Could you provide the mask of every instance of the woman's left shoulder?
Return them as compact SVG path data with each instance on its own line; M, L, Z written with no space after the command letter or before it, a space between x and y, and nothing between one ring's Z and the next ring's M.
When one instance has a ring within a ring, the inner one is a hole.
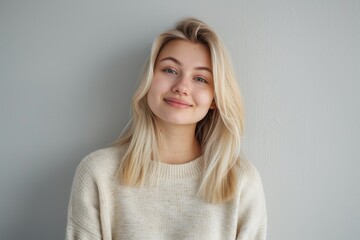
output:
M252 162L244 158L243 158L239 161L238 170L239 182L240 186L244 187L247 186L256 187L260 187L262 190L262 183L261 178L259 172Z
M239 166L239 191L237 196L238 210L238 232L237 239L266 239L267 223L267 219L266 204L265 195L262 183L259 172L256 168L251 162L246 159L241 159Z

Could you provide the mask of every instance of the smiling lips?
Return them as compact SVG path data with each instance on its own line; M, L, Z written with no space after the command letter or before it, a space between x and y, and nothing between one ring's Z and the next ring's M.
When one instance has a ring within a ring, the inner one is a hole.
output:
M174 107L181 108L187 108L192 107L192 105L185 101L179 99L173 98L164 98L164 101L170 105Z

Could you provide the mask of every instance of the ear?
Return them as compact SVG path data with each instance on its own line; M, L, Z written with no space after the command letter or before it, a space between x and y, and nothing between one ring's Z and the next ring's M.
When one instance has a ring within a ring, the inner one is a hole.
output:
M213 100L210 106L210 109L216 109L216 105L215 100Z

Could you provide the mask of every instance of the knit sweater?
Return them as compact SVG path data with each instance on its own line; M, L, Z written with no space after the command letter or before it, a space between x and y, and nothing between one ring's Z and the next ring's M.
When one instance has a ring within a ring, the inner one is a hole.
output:
M267 220L263 187L258 173L252 164L243 159L240 165L237 194L234 199L226 203L216 204L206 202L196 195L201 178L204 161L201 157L184 164L168 164L152 161L152 164L158 164L159 183L151 186L137 187L122 186L116 176L122 154L120 148L112 147L93 152L84 159L77 168L73 184L68 211L68 219L66 233L66 239L70 240L115 239L133 239L137 240L144 239L169 240L192 239L241 240L266 239Z

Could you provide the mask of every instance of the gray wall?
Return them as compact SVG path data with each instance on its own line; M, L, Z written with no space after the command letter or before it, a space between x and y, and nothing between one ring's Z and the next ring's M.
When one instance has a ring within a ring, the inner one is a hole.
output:
M0 239L64 239L67 205L75 168L82 158L90 152L108 145L118 136L128 120L130 99L141 67L148 53L153 38L180 18L187 16L196 16L206 21L218 31L231 53L244 97L247 121L244 151L260 172L263 180L267 199L269 221L268 240L307 239L360 239L359 217L360 213L360 178L358 172L360 168L359 138L360 102L360 3L355 0L307 1L256 0L224 1L100 1L38 1L0 0L0 137L1 160L0 164Z

